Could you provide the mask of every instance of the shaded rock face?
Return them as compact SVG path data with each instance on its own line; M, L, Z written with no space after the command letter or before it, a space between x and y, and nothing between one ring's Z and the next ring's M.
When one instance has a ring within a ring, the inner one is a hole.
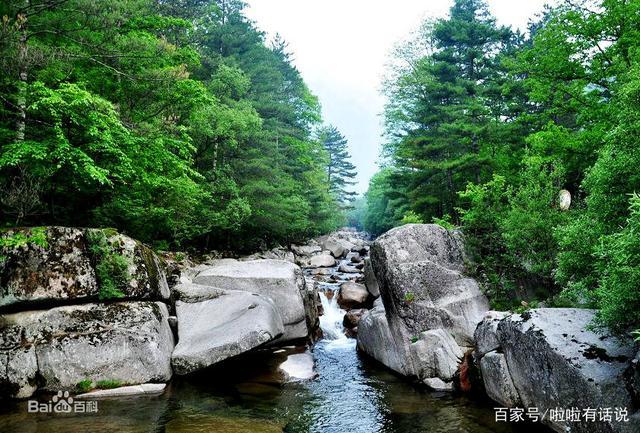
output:
M458 236L437 225L413 224L393 229L377 239L371 249L371 265L386 313L384 325L379 309L364 316L359 326L359 346L384 364L403 374L416 377L426 383L436 383L442 389L440 381L424 381L434 377L450 384L452 380L464 349L473 345L473 332L489 306L476 281L463 275L464 263L462 244ZM369 327L374 321L385 329L375 330ZM373 342L376 348L367 348ZM370 281L370 287L377 287Z
M170 359L174 344L173 336L167 320L168 314L166 306L158 302L123 302L110 304L91 304L58 307L47 310L21 312L2 316L0 326L0 379L5 396L24 398L29 397L37 388L52 391L68 389L73 390L81 380L116 380L126 384L169 381L171 374Z
M374 308L365 313L360 320L358 324L357 345L358 349L367 354L389 368L402 375L408 376L413 374L413 366L409 364L410 361L406 355L406 351L403 345L405 343L399 340L394 336L390 327L382 300L379 297L374 304Z
M212 365L260 346L277 338L285 332L281 317L275 305L269 298L252 293L232 290L222 291L213 299L197 302L176 301L179 341L172 355L172 364L177 374L187 374Z
M528 311L521 315L515 314L503 318L495 325L495 317L490 317L477 327L478 344L485 347L484 351L493 345L485 342L498 340L500 347L481 355L476 354L480 359L480 367L487 392L491 398L507 406L522 405L526 407L538 407L541 413L549 409L578 407L587 408L627 407L632 420L628 423L602 422L597 418L596 422L587 421L582 418L580 422L553 421L547 416L544 421L556 431L587 432L629 432L640 431L637 415L633 420L632 413L637 410L629 390L625 385L625 375L635 354L632 342L621 340L609 335L601 334L586 329L596 315L593 310L565 308L541 308ZM494 337L489 335L493 329Z
M364 272L365 284L370 294L375 298L379 297L380 293L376 277L371 264L371 260L368 258L364 260Z
M348 329L356 329L362 317L368 310L363 308L357 309L352 309L348 311L345 315L343 319L343 326Z
M284 332L278 343L300 339L307 338L309 334L308 322L312 320L310 311L315 308L315 296L308 293L306 283L301 269L293 263L276 260L261 260L240 262L226 260L215 263L198 273L193 279L194 283L222 289L226 291L235 290L248 292L264 296L272 300L284 326Z
M111 230L104 230L60 227L49 227L45 230L47 243L45 247L30 243L11 249L4 249L0 254L6 257L0 264L0 307L23 308L36 305L56 306L71 302L89 302L97 300L99 293L99 282L96 275L97 256L91 251L92 235L104 234L112 252L124 257L128 263L129 280L127 286L118 288L124 293L126 299L145 300L167 300L170 294L165 274L156 255L148 248L141 243ZM1 236L29 235L32 229L19 229L6 232Z

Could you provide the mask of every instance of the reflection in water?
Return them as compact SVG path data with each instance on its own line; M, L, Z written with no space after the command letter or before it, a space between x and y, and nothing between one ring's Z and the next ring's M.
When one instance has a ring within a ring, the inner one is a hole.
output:
M486 433L515 431L505 424L495 425L492 407L442 393L430 393L415 387L360 356L355 349L355 339L321 340L313 349L318 375L316 380L297 383L284 383L276 367L290 354L304 349L291 349L286 352L275 354L265 351L184 379L176 378L163 395L99 401L99 414L37 415L27 413L26 402L12 403L0 409L0 432L13 433L41 432L46 433L112 432L195 433L274 432L299 433L307 432L330 433L381 432L385 433L450 432Z

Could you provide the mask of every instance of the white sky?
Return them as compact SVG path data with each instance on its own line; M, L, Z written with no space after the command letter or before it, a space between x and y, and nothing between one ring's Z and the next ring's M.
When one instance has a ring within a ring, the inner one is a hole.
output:
M385 100L379 92L391 51L396 43L407 38L426 17L445 17L453 0L246 0L249 5L246 14L270 37L278 33L288 42L295 64L313 93L319 97L325 121L336 126L348 139L353 162L358 170L356 190L361 193L366 191L370 177L376 172L382 131L381 116ZM547 0L488 0L491 11L501 25L509 25L525 30L528 20L542 10Z

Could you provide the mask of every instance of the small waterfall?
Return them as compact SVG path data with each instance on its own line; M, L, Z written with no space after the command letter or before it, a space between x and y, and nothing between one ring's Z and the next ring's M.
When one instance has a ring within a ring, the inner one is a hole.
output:
M328 299L324 291L320 291L319 294L323 309L323 315L320 316L320 326L323 332L324 338L328 340L346 340L347 338L344 332L343 323L343 319L346 312L339 307L336 300L337 296L335 294L331 300Z

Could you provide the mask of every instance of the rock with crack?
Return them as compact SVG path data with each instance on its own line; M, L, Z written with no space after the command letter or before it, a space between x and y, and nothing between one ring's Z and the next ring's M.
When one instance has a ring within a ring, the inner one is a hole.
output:
M225 290L243 291L260 295L271 300L282 319L284 331L276 343L281 343L306 338L317 324L317 316L316 295L313 287L307 287L302 271L299 266L289 262L276 260L234 261L224 260L213 264L200 272L193 279L193 283Z
M365 313L360 320L358 324L357 345L358 349L399 374L407 376L411 375L413 371L413 367L410 362L403 347L404 343L396 339L391 330L386 316L385 309L379 297L374 303L374 308Z
M286 331L277 308L269 298L253 293L234 290L228 290L213 299L196 302L176 301L179 339L172 356L172 363L175 373L182 375L194 372L261 346L278 338Z
M416 377L420 380L436 378L450 383L458 361L464 351L473 345L474 330L489 308L488 301L481 291L476 281L464 275L464 259L463 246L459 235L437 225L425 224L409 224L391 230L377 239L371 247L371 265L386 313L384 318L379 310L362 319L358 329L359 346L381 362L404 375ZM385 329L376 331L367 327L373 318ZM428 339L428 345L419 341L424 338ZM366 347L373 343L376 347Z
M374 298L378 298L380 295L380 293L377 280L372 267L370 258L366 258L364 261L364 272L365 284L369 292Z
M79 382L88 379L94 381L113 380L128 384L136 384L148 382L167 382L171 377L170 357L174 346L173 335L169 326L167 307L161 302L122 302L110 304L91 304L58 307L47 310L30 311L3 315L0 325L0 361L4 368L0 368L0 377L5 395L22 398L28 397L35 391L37 384L43 390L73 390Z

